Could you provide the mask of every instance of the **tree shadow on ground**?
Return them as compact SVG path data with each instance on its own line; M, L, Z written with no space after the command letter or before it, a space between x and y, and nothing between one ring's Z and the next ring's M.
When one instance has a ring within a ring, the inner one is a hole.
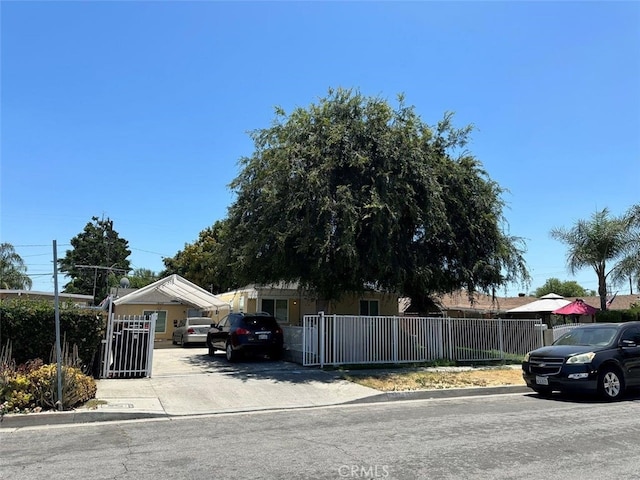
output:
M300 384L307 383L331 383L342 380L346 381L341 373L336 371L326 371L316 367L305 367L297 363L285 360L273 360L266 356L257 355L253 356L243 356L238 361L232 362L227 361L224 351L217 351L214 356L209 356L206 348L194 347L189 347L190 354L176 357L176 361L185 363L185 365L199 369L205 374L224 375L245 381L254 380L267 380L273 382Z

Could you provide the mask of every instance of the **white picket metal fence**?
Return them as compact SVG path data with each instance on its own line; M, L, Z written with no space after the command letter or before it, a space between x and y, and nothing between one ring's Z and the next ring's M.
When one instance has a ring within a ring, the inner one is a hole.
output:
M573 329L584 324L576 323L571 323L569 324L557 325L553 327L553 340L555 341L561 336Z
M317 315L307 315L303 317L302 336L302 362L304 366L327 365L404 363L415 363L445 359L459 361L482 361L515 359L534 349L543 345L543 327L536 319L468 319L431 317L365 316L326 315L321 312Z
M121 316L109 315L106 332L106 337L103 341L103 352L101 370L101 378L128 378L151 377L152 371L154 339L157 313L145 316Z

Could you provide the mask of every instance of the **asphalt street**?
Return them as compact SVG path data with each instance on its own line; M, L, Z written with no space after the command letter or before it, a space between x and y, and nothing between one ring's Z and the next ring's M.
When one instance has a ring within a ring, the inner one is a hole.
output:
M343 404L383 402L397 400L436 398L526 391L526 387L473 388L384 393L341 379L342 372L328 371L289 362L258 359L229 364L222 353L213 357L208 356L205 347L173 348L154 349L152 378L118 379L101 379L97 381L98 387L96 397L100 402L94 409L83 408L68 412L49 412L34 414L6 414L0 424L0 429L49 424L77 423L253 411L304 408Z

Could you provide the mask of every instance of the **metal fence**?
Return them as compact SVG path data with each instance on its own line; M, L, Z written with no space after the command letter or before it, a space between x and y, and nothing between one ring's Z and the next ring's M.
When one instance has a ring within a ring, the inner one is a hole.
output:
M582 325L579 323L569 323L571 324L566 324L554 326L553 329L553 340L555 341L561 336L573 329Z
M102 359L101 378L127 378L150 377L152 372L153 350L157 313L146 316L121 316L109 315Z
M321 313L317 315L306 315L303 320L301 350L302 362L304 366L321 365L405 363L415 363L445 359L459 361L481 361L517 359L529 351L543 345L543 331L538 319L470 319L419 317L325 315Z

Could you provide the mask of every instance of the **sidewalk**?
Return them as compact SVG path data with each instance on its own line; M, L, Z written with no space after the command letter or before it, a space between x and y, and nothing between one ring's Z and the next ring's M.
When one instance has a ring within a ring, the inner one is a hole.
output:
M4 416L0 428L14 428L37 425L107 421L282 409L287 409L359 403L503 393L527 391L526 387L491 387L385 393L341 379L342 373L304 367L293 363L261 360L228 364L222 354L213 358L207 356L205 348L158 348L154 352L152 377L137 379L98 379L96 398L101 403L93 410L83 408L68 412L47 412L35 414L12 414Z

